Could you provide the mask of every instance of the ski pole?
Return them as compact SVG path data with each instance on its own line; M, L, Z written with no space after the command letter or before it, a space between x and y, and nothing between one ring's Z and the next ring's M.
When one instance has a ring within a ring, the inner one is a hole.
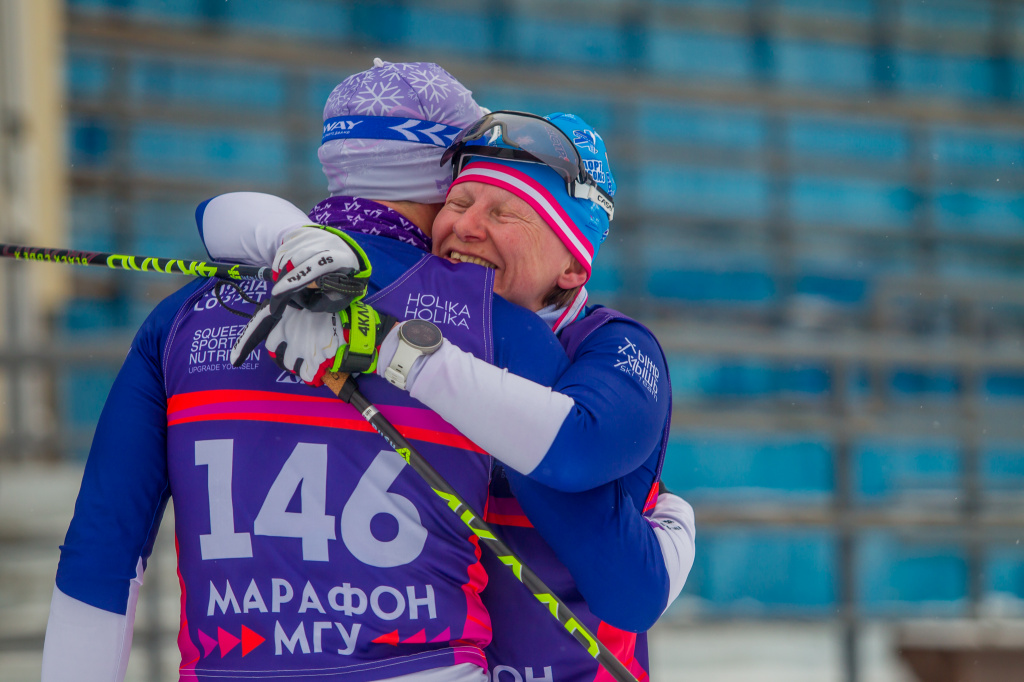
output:
M469 528L513 573L565 628L612 676L618 682L638 682L630 672L574 615L571 611L519 557L505 544L456 491L377 409L359 390L353 378L344 373L327 373L322 380L340 399L352 405L394 449L426 482L445 503Z
M225 263L137 256L100 252L28 246L0 243L0 257L61 264L95 266L115 269L185 275L208 278L215 277L232 280L260 280L273 281L270 268Z
M252 280L274 281L271 268L216 262L136 256L99 252L27 246L0 243L0 256L20 260L61 264L94 266L133 271L183 275L206 278L219 278L227 281ZM352 300L365 292L365 282L352 276L351 270L341 270L322 275L316 279L317 289L315 293L307 292L299 304L316 312L338 312L349 306Z

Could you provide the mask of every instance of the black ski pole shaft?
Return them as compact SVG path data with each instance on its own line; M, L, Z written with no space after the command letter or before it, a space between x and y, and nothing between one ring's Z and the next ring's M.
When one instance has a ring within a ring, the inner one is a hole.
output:
M416 472L422 477L431 488L462 521L513 573L579 643L619 682L638 682L631 673L597 638L545 584L493 531L450 485L377 409L358 389L354 380L348 374L329 373L324 376L324 382L340 399L351 404Z
M100 252L28 246L0 243L0 257L31 261L61 264L93 266L135 271L185 275L208 278L214 277L232 280L273 280L270 268L214 262L137 256Z

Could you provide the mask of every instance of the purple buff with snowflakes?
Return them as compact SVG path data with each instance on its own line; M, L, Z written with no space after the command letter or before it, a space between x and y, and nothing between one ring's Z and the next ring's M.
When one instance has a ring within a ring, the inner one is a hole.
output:
M318 203L309 214L310 219L318 224L370 235L379 235L410 244L423 251L427 252L431 251L432 241L425 233L399 213L374 201L344 196L332 196Z
M472 97L472 93L441 67L432 63L392 63L375 59L373 68L347 78L333 90L324 107L325 135L318 153L331 196L351 196L390 201L411 201L430 204L443 202L451 181L450 168L440 166L441 154L457 132L484 114Z

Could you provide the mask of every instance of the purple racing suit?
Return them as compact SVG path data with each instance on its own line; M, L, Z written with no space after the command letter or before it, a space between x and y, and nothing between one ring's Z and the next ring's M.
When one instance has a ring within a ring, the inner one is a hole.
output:
M217 302L212 281L192 283L160 304L140 330L104 407L58 568L57 590L78 602L119 615L134 612L132 582L148 556L167 500L173 500L182 600L180 633L181 679L265 679L285 674L315 680L372 680L467 663L487 667L483 652L491 637L490 619L479 595L487 580L477 543L466 527L355 411L324 388L308 387L276 367L261 347L237 370L228 364L228 352L243 323ZM357 235L375 266L368 303L400 317L413 302L441 304L451 315L439 327L480 357L548 383L566 369L566 358L553 334L531 313L492 296L490 272L460 268L382 236ZM407 395L372 375L364 375L359 386L473 506L484 508L491 461L471 442ZM250 296L265 297L265 283L249 283Z

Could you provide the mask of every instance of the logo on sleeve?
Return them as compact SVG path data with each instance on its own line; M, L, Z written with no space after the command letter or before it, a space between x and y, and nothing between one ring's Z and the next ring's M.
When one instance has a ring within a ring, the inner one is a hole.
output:
M673 532L680 532L684 530L684 527L674 519L661 518L659 519L648 519L648 521L651 525L655 525L663 529Z
M624 337L624 344L618 350L618 359L614 366L633 377L657 400L658 396L658 384L660 376L659 369L649 356L641 351L628 337Z

